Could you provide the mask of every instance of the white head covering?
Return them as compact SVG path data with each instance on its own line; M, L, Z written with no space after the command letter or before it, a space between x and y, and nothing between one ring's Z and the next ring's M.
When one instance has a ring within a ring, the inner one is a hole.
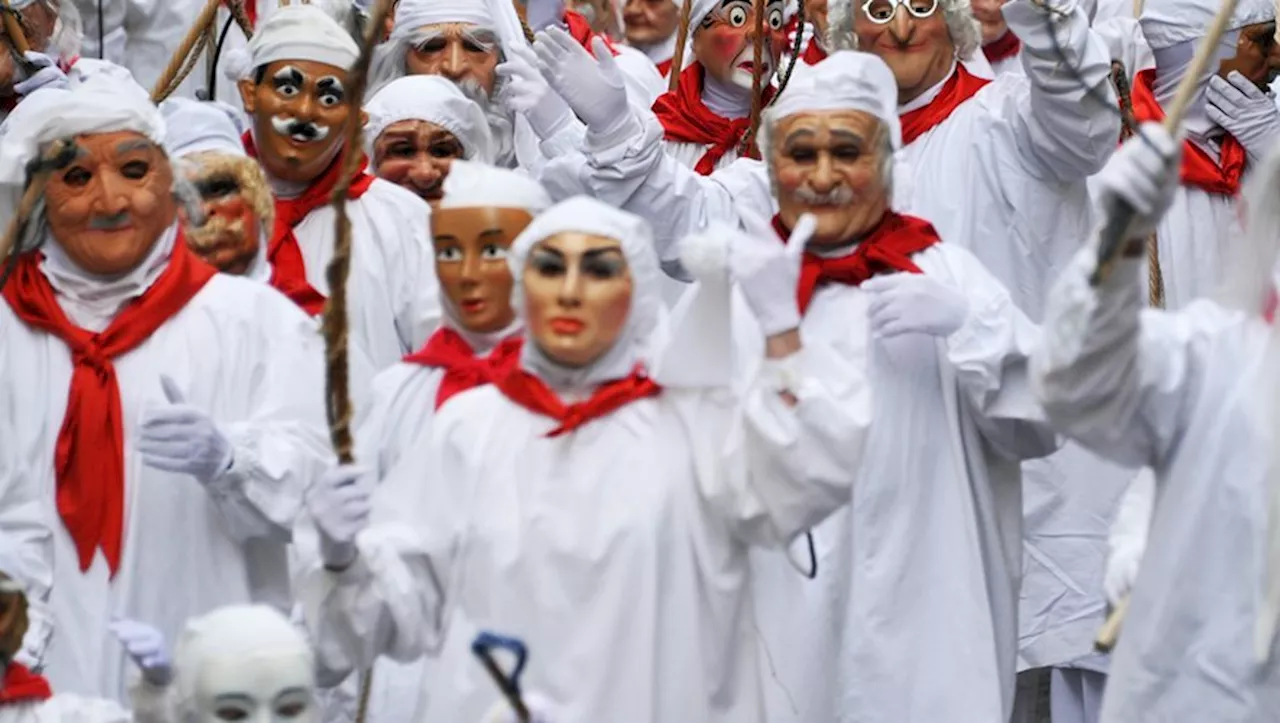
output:
M1212 0L1147 0L1143 7L1140 22L1144 36L1152 49L1157 50L1188 41L1197 41L1204 36L1222 3ZM1238 30L1245 26L1270 21L1276 18L1276 9L1273 0L1240 0L1227 29Z
M322 9L308 5L295 4L279 8L271 13L260 23L247 47L251 70L279 60L297 60L317 62L345 69L352 68L359 55L359 48L346 30Z
M895 152L901 147L901 128L897 108L898 101L897 86L893 73L881 58L873 54L855 51L839 51L813 66L798 64L788 86L775 103L763 112L758 144L764 156L768 157L772 128L779 119L799 113L830 110L853 110L866 112L876 117L888 127Z
M462 208L482 206L488 207L524 209L537 216L553 205L550 196L540 183L522 172L482 164L456 160L452 165L443 185L443 196L439 208Z
M388 126L404 120L423 120L439 126L453 133L463 145L465 159L492 164L496 152L486 116L478 104L466 97L456 85L442 76L416 75L398 78L382 88L367 102L364 109L369 117L365 130L365 139L372 156L372 145Z
M314 656L304 634L279 612L268 605L227 605L188 622L177 642L174 655L175 685L182 711L188 710L194 703L201 666L212 657L244 659L257 655L296 655L306 658L309 666Z
M514 280L513 303L523 316L522 274L529 254L536 244L559 233L575 232L601 236L618 240L629 267L633 288L631 307L625 326L612 348L594 362L582 368L567 368L546 357L531 339L522 348L521 365L557 389L580 389L628 376L636 363L648 356L663 319L660 286L661 272L649 224L642 218L586 196L578 196L556 204L536 218L513 243L508 259Z
M504 46L512 42L528 43L512 0L401 0L396 10L395 20L390 39L397 40L409 37L418 29L427 25L447 23L461 23L470 24L496 32Z
M203 102L185 98L173 98L163 102L160 107L167 129L164 145L171 158L177 158L192 154L211 151L237 156L245 156L241 137L245 129L241 115L231 106L218 102Z

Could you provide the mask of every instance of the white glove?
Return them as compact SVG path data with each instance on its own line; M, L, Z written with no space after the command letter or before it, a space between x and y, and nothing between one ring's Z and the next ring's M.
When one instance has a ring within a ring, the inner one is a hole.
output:
M511 107L525 116L536 135L543 140L549 139L572 118L572 111L562 98L554 91L536 67L538 59L532 48L522 43L515 43L506 49L506 60L496 68L496 73L506 81L503 87L504 99Z
M357 556L356 536L368 526L372 508L372 484L365 469L352 465L342 465L325 473L307 492L306 505L317 529L321 559L328 568L340 570L350 566Z
M233 463L233 445L206 413L185 403L182 393L170 376L161 375L161 384L169 404L164 406L153 405L144 411L138 447L146 464L157 469L190 475L203 484L208 484L226 472Z
M44 88L59 88L64 89L68 87L68 79L66 75L53 59L46 55L35 51L28 51L24 55L27 61L33 64L38 69L32 75L14 85L14 90L18 95L25 96Z
M869 296L868 316L871 333L875 337L885 339L904 334L915 333L939 337L949 336L962 326L969 313L969 304L961 292L925 274L899 272L875 277L859 285Z
M1208 117L1212 122L1226 130L1240 142L1253 162L1260 162L1280 138L1280 111L1277 107L1275 99L1260 89L1238 71L1232 71L1226 79L1216 75L1211 77L1206 94Z
M745 232L729 250L729 266L731 275L738 285L766 337L799 328L801 318L798 300L798 289L804 250L816 227L816 220L810 213L801 216L785 244L781 242L770 222L745 206L737 205L736 211L742 221Z
M1116 516L1111 528L1108 541L1110 550L1104 577L1104 592L1108 601L1114 606L1130 594L1136 579L1145 550L1154 505L1155 483L1154 475L1149 468L1143 468L1130 484L1121 498Z
M172 663L163 634L155 627L132 620L119 619L109 623L109 630L121 643L130 657L140 669L143 679L153 686L158 687L167 686L173 679Z
M547 82L590 129L603 135L615 130L631 115L622 73L603 39L597 36L591 41L595 58L565 31L558 27L552 27L537 34L534 49L537 55L539 70Z
M1159 221L1172 203L1179 181L1179 166L1182 144L1175 142L1158 123L1145 123L1139 128L1139 133L1125 143L1095 178L1099 192L1099 206L1105 210L1115 208L1118 201L1123 201L1134 209L1135 215L1129 233L1130 238L1146 238L1154 231Z

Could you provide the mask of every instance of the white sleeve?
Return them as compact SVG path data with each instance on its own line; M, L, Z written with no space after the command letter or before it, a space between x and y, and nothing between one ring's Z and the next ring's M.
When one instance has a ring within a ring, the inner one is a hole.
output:
M1116 96L1110 81L1111 58L1105 41L1091 31L1087 15L1075 0L1050 0L1048 9L1040 9L1030 0L1015 0L1002 8L1006 22L1023 44L1021 58L1031 93L1019 96L1012 120L1021 156L1028 161L1038 177L1063 182L1081 181L1100 170L1117 146L1121 126ZM1018 78L1003 82L1025 82Z
M1206 351L1223 340L1227 329L1240 324L1240 317L1206 300L1196 301L1178 314L1144 309L1145 285L1145 259L1120 259L1109 278L1096 289L1088 281L1096 263L1096 251L1091 243L1076 256L1054 288L1048 300L1043 343L1032 358L1032 383L1050 419L1058 429L1099 454L1127 467L1158 466L1173 452L1187 424L1189 411L1206 377Z
M56 694L41 705L38 720L50 723L130 723L135 720L130 713L113 700L90 698L69 694ZM148 723L143 719L138 719L139 723ZM157 723L170 723L169 720ZM172 719L172 723L177 723L176 719Z
M947 360L955 372L959 389L984 436L994 448L1010 459L1018 460L1042 457L1057 450L1057 440L1031 387L1028 368L1030 357L1041 341L1041 332L1013 302L1008 292L977 259L963 249L946 248L956 285L965 294L969 304L969 312L961 328L946 338L944 345Z
M322 392L325 387L323 345L312 321L285 298L266 289L258 302L262 323L258 325L260 354L249 396L255 403L249 418L232 422L223 427L234 446L232 467L209 485L209 491L233 538L243 541L260 538L288 541L307 486L333 458L328 438Z
M1153 472L1148 468L1143 468L1127 488L1120 501L1116 516L1109 533L1109 553L1104 581L1104 588L1110 601L1115 604L1131 590L1135 581L1137 572L1144 554L1154 509L1155 481Z

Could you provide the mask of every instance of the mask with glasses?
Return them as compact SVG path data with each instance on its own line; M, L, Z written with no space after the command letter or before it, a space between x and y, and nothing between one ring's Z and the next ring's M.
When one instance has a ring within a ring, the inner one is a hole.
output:
M924 19L934 15L939 5L938 0L866 0L861 7L863 13L872 22L878 24L888 24L895 16L900 5L911 16L918 19Z

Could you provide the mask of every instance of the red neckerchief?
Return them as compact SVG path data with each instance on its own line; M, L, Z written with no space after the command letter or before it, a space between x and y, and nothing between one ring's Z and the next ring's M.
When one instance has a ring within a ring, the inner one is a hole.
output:
M910 144L919 137L945 121L957 107L972 97L991 81L973 75L961 64L957 64L956 70L945 83L939 95L926 105L910 112L900 115L904 147Z
M983 53L987 60L993 64L1010 58L1016 55L1021 49L1021 43L1017 35L1010 31L1006 31L1002 36L990 43L982 46Z
M551 439L571 432L593 420L607 415L633 401L658 395L662 388L646 375L642 365L637 365L628 377L608 382L598 387L587 400L567 405L538 377L520 368L519 363L509 364L505 372L496 376L492 382L508 399L530 411L550 418L558 422L558 426L544 436Z
M652 109L665 131L664 138L669 141L705 145L709 146L693 169L701 175L709 175L723 156L740 145L744 135L750 128L750 116L732 120L723 118L707 108L701 97L704 79L704 69L697 60L681 71L676 90L667 92L657 98ZM767 105L772 94L772 89L766 89L764 101ZM758 157L754 148L750 150L748 157Z
M619 52L614 45L611 39L606 35L595 33L586 18L576 11L566 10L564 14L564 20L568 34L589 52L593 53L591 40L598 35L602 38L613 56L618 56Z
M56 505L65 526L75 543L82 572L90 568L96 548L101 548L113 576L120 566L125 496L124 431L121 400L113 359L135 349L187 304L217 272L189 251L184 235L179 230L169 263L154 283L143 294L125 306L105 330L94 334L73 324L58 304L54 290L40 269L40 254L28 253L20 259L2 294L17 317L30 327L43 331L63 341L70 351L73 367L66 411L55 443Z
M803 257L798 299L802 315L806 311L818 287L830 283L836 283L856 286L879 274L898 272L922 273L910 257L941 241L933 226L922 219L887 211L872 233L856 244L847 256L828 258L806 252ZM785 240L791 234L778 216L774 216L773 225L780 238Z
M250 28L252 29L256 28L257 14L257 4L256 0L246 0L243 5L246 17L248 19ZM223 0L223 4L230 11L235 0Z
M1221 165L1200 147L1190 141L1184 141L1180 178L1182 185L1197 188L1212 194L1233 196L1238 193L1247 158L1244 148L1232 135L1228 134L1223 137L1221 145ZM1140 122L1163 122L1165 114L1155 97L1153 89L1155 69L1148 69L1137 73L1132 84L1131 97L1135 119Z
M675 57L656 63L657 70L662 77L666 78L670 72L673 64L674 58Z
M47 700L53 695L48 682L45 678L30 671L27 667L15 661L11 661L5 671L3 681L0 685L0 705L8 705L22 703L33 703Z
M814 38L809 41L802 54L801 59L806 65L815 65L828 57L828 53L822 48Z
M340 153L321 176L299 197L291 199L276 198L274 204L275 213L274 224L267 250L267 257L272 266L270 285L280 291L313 317L322 312L326 298L307 282L304 260L293 229L313 211L330 204L332 193L342 175L344 155ZM362 159L359 169L348 190L347 198L351 200L359 199L371 186L375 177L364 172L368 162ZM247 154L254 159L258 158L257 150L250 133L246 132L242 137Z
M461 335L453 329L442 327L435 332L421 349L405 357L403 362L444 369L445 373L439 385L435 403L437 410L452 396L475 387L490 383L495 373L504 372L508 364L514 363L519 359L520 337L514 336L503 339L487 356L478 356Z

